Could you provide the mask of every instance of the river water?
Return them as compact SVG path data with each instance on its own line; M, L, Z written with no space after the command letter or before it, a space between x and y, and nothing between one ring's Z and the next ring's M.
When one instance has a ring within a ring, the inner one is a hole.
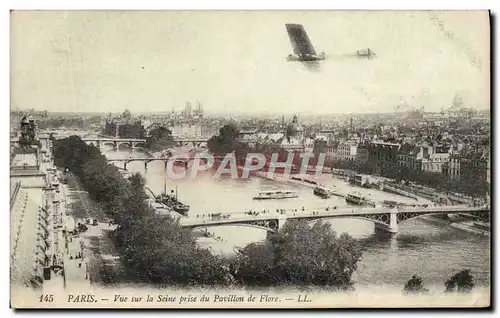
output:
M359 240L363 247L363 257L354 276L356 286L379 285L401 289L405 282L415 274L422 276L427 287L444 289L444 282L453 274L465 268L470 268L477 286L489 286L490 274L490 238L452 228L435 220L424 218L411 219L399 225L399 232L393 236L375 234L373 223L365 220L341 218L329 221L338 233L346 232ZM317 208L332 205L342 207L347 205L343 198L335 197L325 200L314 196L311 188L299 185L279 183L256 177L247 179L213 178L213 173L201 171L195 179L167 180L166 185L168 191L177 189L179 200L191 206L189 217L212 213L239 213L251 210L286 208L290 209ZM240 226L211 227L209 231L220 237L221 241L205 238L199 240L200 244L209 248L215 253L227 255L234 253L234 246L242 247L249 243L264 240L267 233L258 229ZM150 162L146 171L142 162L130 162L127 167L128 171L141 173L145 178L149 188L156 193L163 192L166 178L163 161ZM358 191L376 201L389 200L410 203L415 201L410 199L373 190L357 188L353 189L345 182L324 174L318 181L328 186L335 186L341 192ZM257 192L268 189L292 189L299 192L299 198L284 200L253 200L252 198ZM147 157L138 150L122 149L118 151L108 149L102 151L109 158Z

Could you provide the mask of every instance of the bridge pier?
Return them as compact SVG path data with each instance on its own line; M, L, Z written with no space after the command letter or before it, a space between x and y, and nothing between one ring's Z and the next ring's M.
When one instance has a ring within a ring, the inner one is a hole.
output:
M269 240L272 236L272 235L276 234L270 231L266 231L266 240Z
M375 231L383 232L392 234L392 235L397 233L398 232L397 213L398 212L391 212L390 214L390 218L389 223L388 225L377 223L375 223Z
M147 168L148 162L144 161L144 168L147 172Z
M124 165L124 170L127 170L127 162L125 162Z

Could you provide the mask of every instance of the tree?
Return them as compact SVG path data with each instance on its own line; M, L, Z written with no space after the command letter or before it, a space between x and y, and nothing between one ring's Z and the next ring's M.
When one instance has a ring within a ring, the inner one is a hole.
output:
M224 155L232 152L237 149L237 139L239 136L239 131L235 125L229 124L222 127L219 131L219 135L211 137L207 142L208 148L212 153L220 155Z
M424 288L422 278L416 275L413 275L411 279L407 281L404 287L403 292L409 294L419 294L428 292L428 289Z
M470 273L470 269L465 269L450 277L445 283L446 292L462 292L460 293L470 292L474 288L473 277Z
M361 251L357 242L345 233L339 236L331 229L330 224L319 221L311 227L306 221L298 220L288 220L284 227L277 233L268 238L264 244L252 244L243 249L242 253L236 259L235 280L241 283L252 286L269 286L290 285L306 287L311 286L320 286L324 288L340 289L345 290L352 288L351 276L357 267L357 263L361 257Z
M172 147L173 143L173 139L171 130L163 126L159 126L161 127L154 128L150 130L149 135L147 139L146 146L147 148L155 151L159 150L163 150Z

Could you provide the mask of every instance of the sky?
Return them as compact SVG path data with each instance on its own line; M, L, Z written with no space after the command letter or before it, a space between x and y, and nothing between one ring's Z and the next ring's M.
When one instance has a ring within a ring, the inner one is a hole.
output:
M182 109L186 100L201 101L206 112L215 113L346 113L391 112L398 108L424 106L426 111L439 111L450 106L455 94L459 94L468 108L488 109L490 102L490 38L488 13L484 11L431 12L427 11L255 11L251 12L179 11L15 11L11 13L11 108L69 112L122 112L125 108L133 112L163 112ZM288 62L285 57L293 51L285 29L285 23L303 24L317 52L324 51L328 57L317 72L312 72L298 62ZM369 47L378 54L376 59L368 60L354 58L350 54Z

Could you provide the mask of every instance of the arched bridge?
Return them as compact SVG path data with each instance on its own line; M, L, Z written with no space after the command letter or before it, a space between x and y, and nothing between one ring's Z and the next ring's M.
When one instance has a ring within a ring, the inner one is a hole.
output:
M188 137L175 137L173 138L174 142L174 146L177 147L187 146L200 147L207 146L207 143L209 139L208 137L196 137L192 138Z
M465 213L482 217L490 213L490 207L472 207L463 205L461 206L412 207L401 209L392 209L384 207L368 208L339 208L337 209L327 208L305 211L298 210L282 212L282 213L273 212L256 215L243 214L235 215L225 218L210 218L206 217L198 218L181 218L181 225L186 228L203 228L215 226L234 225L238 225L262 228L269 232L275 232L279 230L288 219L301 219L313 222L321 219L346 218L355 218L368 220L374 222L377 228L393 233L397 232L399 224L411 219L425 215L434 214L444 214Z
M167 157L163 158L132 158L108 159L108 162L121 162L123 165L123 169L127 171L127 165L131 162L143 162L145 170L147 170L147 165L151 162L157 161L161 161L164 162L165 168L166 170L168 162L172 161L185 162L189 160L193 160L196 158L192 157L188 157L188 155L185 156L187 157L180 157L176 155L176 156ZM213 156L214 159L223 159L226 157L222 156ZM200 157L200 159L205 159L202 157Z
M93 144L97 146L98 148L105 145L112 145L114 149L118 149L121 145L127 145L131 148L141 147L145 147L146 139L142 139L126 138L123 139L119 138L82 138L82 140L88 144Z

